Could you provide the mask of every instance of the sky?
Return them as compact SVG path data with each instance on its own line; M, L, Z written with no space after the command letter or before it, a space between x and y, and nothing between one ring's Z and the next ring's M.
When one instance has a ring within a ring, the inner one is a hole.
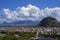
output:
M38 21L42 20L44 17L50 16L55 17L59 22L60 20L60 0L0 0L0 23L6 22L11 23L9 22L19 21L23 21L27 20Z
M0 10L4 8L11 8L9 9L13 10L19 6L21 7L24 6L28 6L26 5L30 4L34 5L42 9L46 7L52 8L55 7L60 7L60 0L0 0L0 6L1 4L0 9Z

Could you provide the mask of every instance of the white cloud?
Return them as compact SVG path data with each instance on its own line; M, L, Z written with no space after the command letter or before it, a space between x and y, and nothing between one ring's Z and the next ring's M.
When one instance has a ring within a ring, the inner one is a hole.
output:
M1 15L3 14L3 16L0 16L0 18L1 20L0 21L4 22L3 21L6 21L6 22L12 22L12 21L32 20L32 21L38 21L44 18L44 17L51 16L57 18L57 20L60 20L60 7L55 7L55 8L49 8L48 7L44 9L39 9L39 8L33 5L30 4L25 7L23 6L23 7L18 7L18 8L16 8L16 10L12 11L9 8L6 9L6 8L3 9L3 13L0 14ZM2 21L2 20L4 20ZM4 16L4 17L3 16ZM3 17L3 18L2 18Z
M50 16L55 17L59 22L60 20L60 7L56 7L54 8L46 8L42 11L45 11L43 12L46 16Z

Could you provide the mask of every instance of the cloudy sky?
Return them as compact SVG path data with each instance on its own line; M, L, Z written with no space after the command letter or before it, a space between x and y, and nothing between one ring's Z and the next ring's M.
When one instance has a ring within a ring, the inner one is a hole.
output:
M44 17L50 16L55 17L59 22L60 20L60 0L0 0L0 23L6 22L10 23L16 21L23 21L27 20L38 21L42 20Z

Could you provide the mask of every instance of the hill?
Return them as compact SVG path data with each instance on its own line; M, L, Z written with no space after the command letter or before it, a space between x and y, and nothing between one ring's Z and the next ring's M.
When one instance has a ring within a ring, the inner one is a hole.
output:
M55 18L48 16L50 17L47 17L43 19L39 22L38 26L44 26L47 27L45 26L52 27L60 27L60 22L58 22Z
M39 22L37 21L26 20L24 21L16 21L9 23L5 22L1 24L0 25L1 26L27 26L30 25L28 26L35 25Z

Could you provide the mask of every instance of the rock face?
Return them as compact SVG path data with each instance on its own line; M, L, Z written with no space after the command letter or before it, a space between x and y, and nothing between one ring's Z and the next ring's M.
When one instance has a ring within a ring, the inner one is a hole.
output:
M59 27L60 26L60 22L58 22L55 18L51 17L47 17L45 18L41 21L40 21L38 25L40 26L44 26L53 27Z

